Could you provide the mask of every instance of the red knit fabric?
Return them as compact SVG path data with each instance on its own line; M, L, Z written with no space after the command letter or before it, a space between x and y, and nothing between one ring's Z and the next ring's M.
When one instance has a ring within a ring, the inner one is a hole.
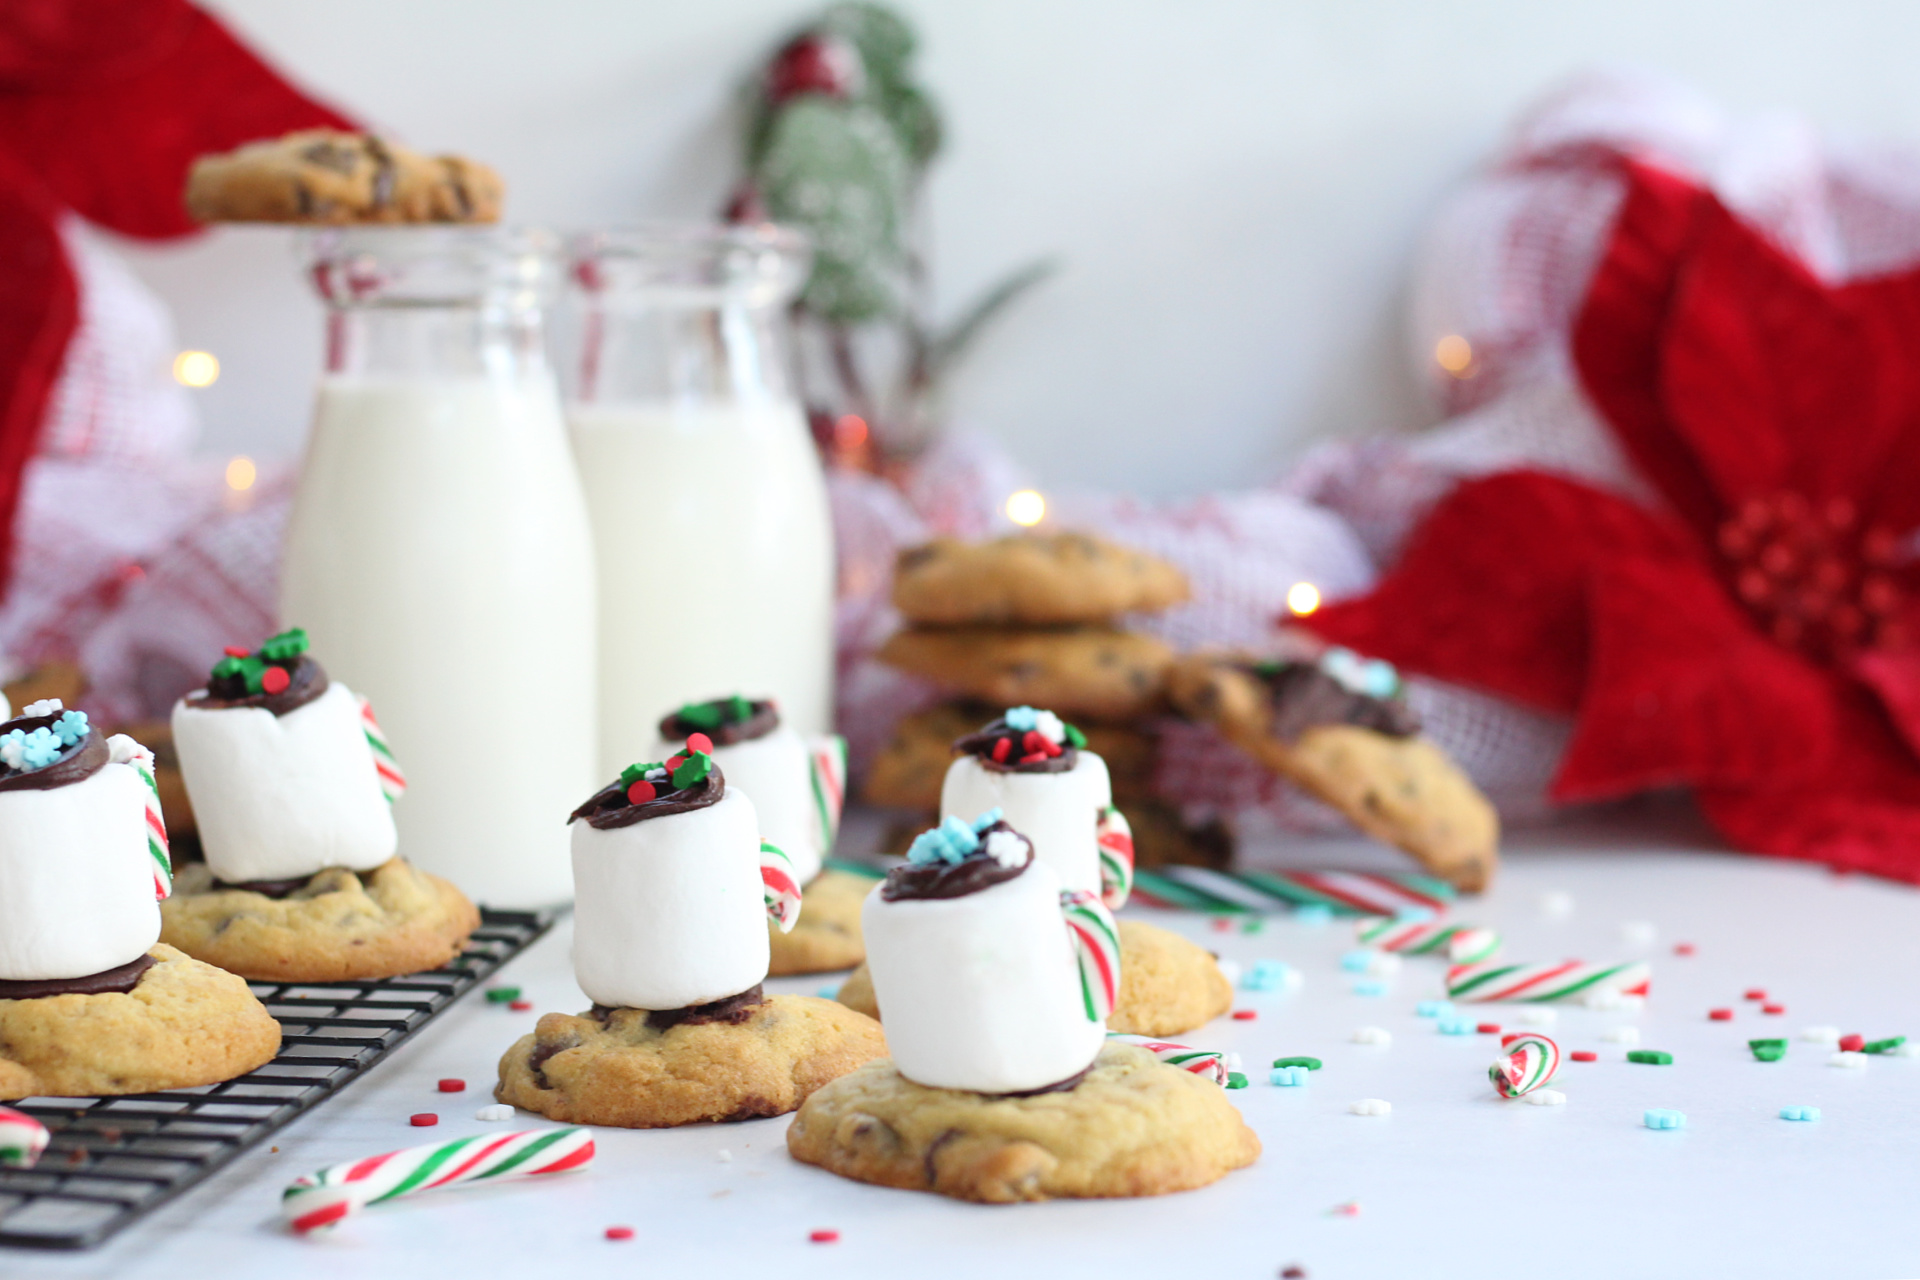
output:
M1437 506L1372 595L1323 607L1309 622L1322 635L1420 672L1575 716L1575 733L1553 788L1561 800L1595 799L1684 783L1729 840L1759 852L1811 858L1920 882L1920 586L1914 537L1920 518L1920 269L1831 287L1726 210L1711 194L1656 169L1625 163L1631 186L1573 332L1574 355L1587 394L1662 501L1654 510L1572 480L1521 470L1463 484Z

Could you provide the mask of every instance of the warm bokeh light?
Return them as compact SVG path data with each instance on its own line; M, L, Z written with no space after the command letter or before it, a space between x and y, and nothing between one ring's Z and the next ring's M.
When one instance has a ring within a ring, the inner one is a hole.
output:
M225 470L225 480L230 489L237 491L245 491L253 486L257 478L257 466L251 458L243 456L236 456L229 461Z
M187 387L202 388L210 386L217 381L220 371L219 361L213 354L203 351L190 350L179 352L173 363L173 375L178 383Z
M1321 602L1320 592L1313 584L1306 582L1297 582L1290 587L1286 596L1286 604L1289 611L1296 616L1306 616L1317 610Z
M1434 350L1434 360L1449 375L1458 378L1470 376L1473 364L1473 349L1465 337L1455 334L1445 336L1438 341Z
M836 445L843 449L856 449L866 443L869 433L868 423L862 418L853 414L845 414L834 421L834 436Z
M1046 505L1043 495L1033 489L1023 489L1010 495L1005 506L1006 515L1013 523L1026 527L1037 525L1045 517Z

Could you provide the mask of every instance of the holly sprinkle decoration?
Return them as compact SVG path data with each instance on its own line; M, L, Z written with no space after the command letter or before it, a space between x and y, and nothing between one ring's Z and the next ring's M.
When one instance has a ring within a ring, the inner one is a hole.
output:
M753 712L752 703L738 694L706 702L685 704L676 712L677 719L683 724L710 731L728 724L740 723L752 718Z
M686 750L664 762L635 763L622 770L619 780L625 790L629 803L637 805L656 799L665 790L684 790L704 782L712 770L711 744L706 735L697 733L689 737Z
M229 646L211 671L211 684L228 686L221 693L225 696L239 696L243 688L245 696L274 695L285 691L291 685L292 669L309 650L309 639L303 628L294 627L280 633L265 642L256 654L238 646ZM240 689L233 687L237 681Z

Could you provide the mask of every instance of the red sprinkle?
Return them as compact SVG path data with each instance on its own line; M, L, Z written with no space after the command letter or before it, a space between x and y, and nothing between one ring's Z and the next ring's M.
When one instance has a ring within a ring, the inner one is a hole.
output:
M1257 1011L1252 1009L1239 1009L1233 1011L1231 1015L1232 1020L1246 1021L1255 1020L1257 1017Z
M670 773L681 765L685 760L684 755L675 755L665 762L665 767Z
M833 1229L815 1229L809 1233L809 1240L814 1243L836 1243L840 1238L840 1233Z
M230 645L224 647L223 653L227 656L239 658L244 658L250 656L251 651L245 647L241 646Z
M634 1238L635 1232L631 1226L617 1225L607 1227L604 1233L606 1238L610 1240L627 1240Z
M709 736L703 733L696 732L690 735L686 741L687 752L691 754L696 752L711 753L713 748L712 742Z
M1045 752L1045 740L1037 730L1029 730L1024 733L1022 740L1023 750L1028 753L1039 753L1044 756Z
M1755 988L1744 991L1744 998L1749 1001L1764 1001L1768 997L1765 989Z
M462 1092L467 1088L465 1080L455 1078L443 1078L438 1081L438 1091L445 1093L457 1093Z
M1597 1053L1593 1051L1574 1051L1569 1054L1570 1060L1578 1062L1593 1062L1597 1061Z
M1839 1050L1857 1052L1863 1049L1865 1042L1864 1035L1856 1033L1842 1036L1838 1042Z
M1502 1031L1500 1024L1483 1022L1476 1025L1476 1032L1480 1034L1498 1034Z
M439 1116L434 1113L416 1113L410 1117L410 1124L414 1127L431 1127L439 1124Z
M1694 944L1683 942L1675 944L1673 951L1675 955L1685 957L1694 955L1696 951Z
M518 1000L510 1001L508 1005L509 1010L522 1012L529 1011L534 1007L531 1001L522 999Z
M291 681L290 675L283 667L269 666L264 671L261 678L262 688L268 695L278 694L286 690Z
M1709 1011L1708 1016L1710 1020L1719 1021L1731 1021L1735 1014L1731 1008L1716 1008Z
M1224 916L1214 916L1211 927L1217 932L1226 932L1231 930L1233 926L1232 920Z
M1048 758L1057 757L1063 754L1063 747L1049 739L1042 737L1041 742L1042 747Z
M1005 763L1011 751L1012 742L1011 738L999 738L995 742L991 752L992 759L997 763Z
M1048 758L1045 752L1033 752L1022 757L1019 763L1024 765L1031 764L1042 763Z
M636 779L628 788L626 794L630 804L638 805L656 799L657 790L654 784L644 779Z
M1769 1015L1783 1015L1786 1011L1786 1006L1779 1004L1769 1003L1762 1006L1762 1013Z

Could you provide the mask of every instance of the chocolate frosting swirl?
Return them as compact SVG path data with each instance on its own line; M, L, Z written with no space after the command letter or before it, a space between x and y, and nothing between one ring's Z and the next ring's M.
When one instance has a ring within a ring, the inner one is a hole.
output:
M585 819L592 828L606 830L628 826L644 820L693 811L717 803L725 793L724 775L717 764L710 764L705 778L691 787L660 792L655 798L637 805L628 800L626 786L617 779L596 793L570 815L568 822Z
M35 999L67 994L94 995L131 992L156 961L150 954L142 954L131 962L97 973L74 978L27 980L0 980L0 1000Z
M730 705L734 699L722 698L694 706L718 708L722 717L718 724L711 726L701 725L685 718L677 711L659 721L659 732L662 739L671 742L683 741L693 733L704 733L716 747L731 745L764 737L777 729L781 722L777 709L771 700L741 700L749 713L744 717L734 717Z
M1026 859L1017 865L1005 865L986 851L987 840L994 832L1005 831L1019 835L1004 819L979 832L981 846L956 864L943 861L897 866L890 870L881 888L881 896L884 902L957 898L974 894L1023 874L1034 860L1031 843L1020 837L1027 845Z
M1272 734L1291 744L1310 728L1344 723L1394 737L1408 737L1418 733L1421 726L1417 714L1401 697L1377 698L1352 691L1310 661L1252 665L1249 672L1268 686L1273 711Z
M86 737L52 763L35 769L16 771L0 765L0 791L17 790L48 790L80 782L96 773L109 762L110 753L103 736L96 730L90 729ZM18 717L0 724L0 734L18 729L28 733L40 728L51 728L59 715Z
M279 717L320 698L329 688L329 678L318 662L308 655L302 654L288 670L290 678L289 686L277 693L248 694L242 677L210 678L205 689L188 695L186 704L197 709L218 710L241 708L261 708Z
M1070 772L1077 762L1078 749L1071 745L1061 744L1061 754L1028 763L1021 762L1027 754L1022 747L1024 732L1010 727L1002 717L954 741L951 748L957 753L974 755L984 768L992 772L1050 774ZM1007 762L996 761L992 754L997 743L1002 740L1011 740L1012 744L1007 753Z

